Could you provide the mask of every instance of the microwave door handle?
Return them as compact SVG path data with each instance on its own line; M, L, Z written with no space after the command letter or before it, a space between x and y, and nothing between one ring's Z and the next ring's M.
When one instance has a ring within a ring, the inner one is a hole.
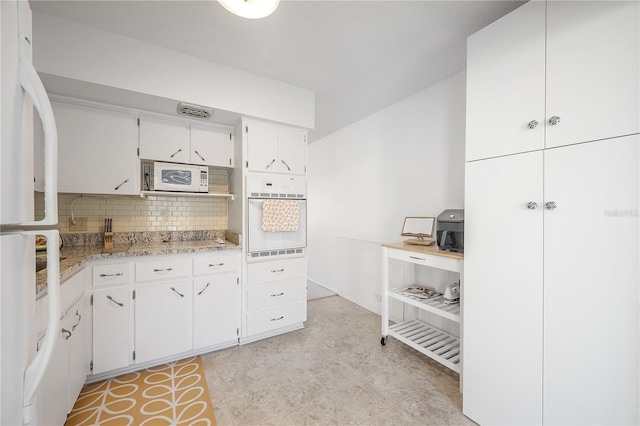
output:
M29 226L38 225L43 226L58 225L57 178L57 157L58 145L56 124L51 104L41 81L24 47L19 50L19 75L21 85L32 101L42 121L44 133L44 179L45 183L44 202L44 218L40 220L23 222L20 226Z
M26 369L24 376L24 392L23 399L25 423L29 423L33 417L33 401L53 353L58 331L60 315L60 285L59 262L59 232L55 230L35 230L22 232L24 236L38 234L47 236L47 277L48 311L46 332L42 346Z

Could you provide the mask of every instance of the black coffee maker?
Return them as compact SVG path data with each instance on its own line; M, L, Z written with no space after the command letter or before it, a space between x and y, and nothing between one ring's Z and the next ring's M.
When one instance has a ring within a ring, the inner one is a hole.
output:
M442 212L437 218L437 242L439 249L463 253L464 251L464 209L449 209Z

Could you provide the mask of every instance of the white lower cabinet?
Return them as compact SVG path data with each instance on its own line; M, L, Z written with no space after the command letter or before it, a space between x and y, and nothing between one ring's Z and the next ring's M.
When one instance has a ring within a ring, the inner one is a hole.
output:
M40 424L53 425L64 424L67 414L71 411L89 372L89 359L86 322L87 318L85 311L86 301L84 290L86 283L86 274L82 271L66 281L61 288L62 312L59 331L55 337L56 341L52 358L43 378L41 389L41 401ZM70 307L65 301L69 299L76 299ZM70 289L74 289L74 294L66 294ZM80 293L75 293L75 289L80 289Z
M247 277L244 292L243 336L242 341L248 342L280 333L295 327L302 327L303 322L307 319L306 300L307 296L306 281L306 258L293 258L251 263L247 265Z
M112 374L135 370L134 366L191 354L237 345L240 326L240 252L235 250L204 253L152 256L129 261L101 261L92 266L93 293L91 297L93 333L92 374L99 379Z
M238 275L236 273L197 279L193 283L194 288L193 305L193 346L195 350L220 344L238 339L239 317L239 294Z
M192 334L193 316L193 294L191 281L180 281L136 286L135 295L135 363L141 363L189 351L193 346Z
M98 374L108 371L128 366L132 361L131 334L132 291L129 287L114 288L94 290L92 298L93 308L93 374Z
M639 287L640 223L638 216L640 189L640 135L624 137L466 163L465 231L464 378L464 414L480 424L638 424L640 392L640 326L638 313Z

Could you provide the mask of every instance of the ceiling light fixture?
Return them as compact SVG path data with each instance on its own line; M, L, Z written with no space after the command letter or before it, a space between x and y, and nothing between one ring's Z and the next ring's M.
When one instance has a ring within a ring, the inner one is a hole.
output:
M278 6L280 0L217 0L228 11L238 16L250 19L259 19L268 16L274 12Z

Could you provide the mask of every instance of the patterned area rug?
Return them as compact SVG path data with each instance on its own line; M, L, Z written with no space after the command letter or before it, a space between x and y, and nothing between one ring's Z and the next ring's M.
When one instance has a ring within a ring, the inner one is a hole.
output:
M150 368L103 381L85 385L72 411L68 416L65 425L174 425L215 426L216 423L203 367L199 356L186 359Z

